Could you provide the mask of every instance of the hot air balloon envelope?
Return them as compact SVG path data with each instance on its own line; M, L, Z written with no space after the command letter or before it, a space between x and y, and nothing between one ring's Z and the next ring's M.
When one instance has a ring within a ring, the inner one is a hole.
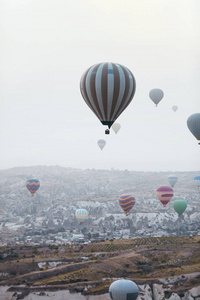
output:
M106 141L102 139L100 139L100 141L99 139L97 143L98 145L101 150L105 147L106 143Z
M76 210L75 214L77 221L78 219L81 223L82 222L88 218L88 211L85 209L79 209L77 210Z
M158 198L165 207L169 201L170 201L173 196L173 189L171 187L167 186L163 186L159 187L156 191L156 194Z
M113 131L117 134L121 127L122 126L118 123L114 123L112 126Z
M127 213L128 215L128 213L132 208L135 204L135 199L132 195L128 194L123 194L119 199L119 204L124 211L126 215Z
M184 200L175 200L173 203L173 207L176 212L180 215L186 210L187 206L187 202Z
M178 179L178 177L174 174L172 174L168 176L168 181L171 186L172 186L173 188L176 183Z
M172 106L172 109L175 113L178 109L178 106Z
M35 179L30 179L26 182L26 186L28 190L29 190L32 195L33 196L35 192L39 189L40 185L40 184L39 180Z
M138 287L136 283L130 280L124 279L119 279L121 280L117 280L112 283L109 288L109 294L111 299L114 300L136 300L138 296L139 292L139 291Z
M150 99L156 104L156 107L160 101L161 101L164 96L164 92L160 89L154 88L156 89L152 89L149 93L149 95Z
M197 187L200 187L200 175L198 175L194 177L194 182Z
M80 83L80 89L82 96L86 103L101 122L104 125L106 125L110 128L115 121L119 116L126 108L130 103L135 93L136 85L135 79L133 75L129 69L122 65L114 63L100 63L94 65L87 70L81 78Z
M190 131L194 136L197 140L200 140L200 113L196 113L189 116L189 118L187 120L187 125Z

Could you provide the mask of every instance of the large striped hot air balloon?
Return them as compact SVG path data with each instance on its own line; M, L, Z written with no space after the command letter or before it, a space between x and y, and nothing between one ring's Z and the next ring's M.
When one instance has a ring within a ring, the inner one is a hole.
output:
M158 198L164 206L166 206L173 196L174 195L173 190L171 187L167 186L163 186L159 187L156 191L156 194Z
M119 116L126 108L130 103L135 93L136 88L136 84L135 79L133 75L129 69L122 65L114 63L100 63L94 65L87 70L82 76L80 82L80 90L83 98L87 104L103 125L106 125L110 128L115 121ZM105 133L109 133L108 128Z
M128 194L123 194L119 199L119 204L124 211L126 215L128 214L134 205L135 203L135 199L132 195Z
M26 186L28 190L29 190L32 195L32 197L39 188L40 187L40 183L38 179L30 179L26 182Z

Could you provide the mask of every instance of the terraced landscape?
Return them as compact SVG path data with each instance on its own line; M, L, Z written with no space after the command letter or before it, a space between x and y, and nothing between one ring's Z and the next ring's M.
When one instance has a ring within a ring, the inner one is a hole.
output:
M140 284L149 284L159 282L160 278L172 278L180 275L181 280L178 285L173 287L175 289L184 290L188 288L200 285L200 236L194 237L176 237L146 238L122 240L116 240L96 243L60 246L38 247L18 245L11 248L7 247L1 247L0 254L1 259L0 264L0 285L8 285L13 289L24 291L26 294L33 290L55 290L64 288L76 292L81 292L85 294L99 294L107 292L110 284L114 278L128 278ZM197 274L186 281L186 274L193 274Z

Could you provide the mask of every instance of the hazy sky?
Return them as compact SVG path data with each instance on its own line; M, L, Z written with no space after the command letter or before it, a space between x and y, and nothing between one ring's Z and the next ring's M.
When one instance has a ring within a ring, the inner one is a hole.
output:
M200 0L194 0L64 0L0 0L0 149L0 169L20 166L43 165L58 165L66 167L109 169L109 168L148 171L177 171L200 170L200 147L197 141L189 131L186 122L190 115L200 111ZM82 99L79 88L80 78L87 68L99 62L113 62L123 64L131 70L136 80L136 93L131 103L117 120L122 126L117 135L112 131L110 135L104 135L105 128ZM150 99L148 93L153 88L161 88L165 95L157 108ZM98 139L105 139L107 143L102 152L97 145ZM178 106L177 113L172 110L173 104Z

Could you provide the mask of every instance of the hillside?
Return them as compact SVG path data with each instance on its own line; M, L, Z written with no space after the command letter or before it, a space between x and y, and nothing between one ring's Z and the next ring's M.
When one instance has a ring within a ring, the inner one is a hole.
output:
M1 236L0 245L4 245L20 243L36 244L54 244L58 245L73 240L75 234L83 233L85 241L92 237L98 237L102 239L156 236L173 236L198 235L200 230L199 189L193 184L193 178L198 172L176 172L178 180L174 188L174 197L166 207L162 206L155 193L156 189L161 185L169 185L167 178L170 172L141 172L113 170L86 170L57 167L35 166L14 168L0 171L0 187L1 191L0 198L0 230ZM135 205L128 216L125 216L118 202L119 196L125 193L131 193L136 199ZM41 186L32 198L25 185L28 178L39 178ZM188 204L187 209L183 215L179 217L173 208L173 199L185 199ZM79 208L88 209L89 217L81 228L75 217L75 211Z
M186 291L200 285L200 237L175 237L173 238L148 238L110 241L85 245L59 246L39 247L17 246L10 248L7 247L1 248L1 254L0 271L1 275L0 284L11 286L11 291L19 291L25 295L34 291L46 291L66 289L87 294L100 294L108 292L108 288L113 279L122 277L131 279L141 285L148 284L151 288L153 284L162 284L168 296L174 293L182 294Z

